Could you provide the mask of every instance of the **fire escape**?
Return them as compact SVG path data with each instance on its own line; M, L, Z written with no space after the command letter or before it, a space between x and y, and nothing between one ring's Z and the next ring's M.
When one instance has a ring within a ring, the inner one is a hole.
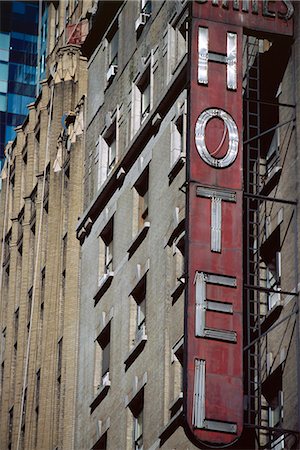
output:
M294 127L295 111L291 89L284 89L289 73L287 69L289 54L289 45L284 42L266 40L251 36L244 36L243 60L244 68L243 89L244 111L244 309L244 345L245 403L244 426L246 433L247 448L270 449L274 450L299 448L298 422L299 396L298 282L297 259L296 193L291 180L296 176L293 162L296 152L296 144Z

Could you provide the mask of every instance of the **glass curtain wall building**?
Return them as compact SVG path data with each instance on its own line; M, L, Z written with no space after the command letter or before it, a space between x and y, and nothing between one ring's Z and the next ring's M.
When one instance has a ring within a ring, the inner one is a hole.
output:
M27 105L34 100L36 93L36 83L43 77L45 69L45 65L47 34L47 9L44 2L16 1L5 1L0 3L0 159L3 160L4 156L4 148L7 142L14 139L15 135L14 128L23 122L27 114ZM42 7L41 11L38 10Z

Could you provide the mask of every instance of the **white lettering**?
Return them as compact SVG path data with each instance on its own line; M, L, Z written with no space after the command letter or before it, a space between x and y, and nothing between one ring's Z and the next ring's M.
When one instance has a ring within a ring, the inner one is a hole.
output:
M222 233L222 201L232 202L236 202L236 192L232 191L206 187L198 186L196 191L198 196L211 199L211 251L221 253Z
M208 51L209 37L208 32L208 28L203 27L199 27L198 34L198 80L199 84L208 85L208 61L214 61L212 62L222 63L227 65L227 88L230 90L236 90L237 88L237 37L236 33L227 32L227 55L222 55Z
M196 337L208 338L212 339L225 341L234 343L237 342L237 336L235 331L210 328L206 327L206 310L210 310L221 313L227 313L232 314L233 312L232 303L226 303L219 301L207 300L206 293L206 284L208 283L232 287L236 287L236 278L227 276L210 274L202 272L196 272L195 281L196 287L195 334Z
M195 128L195 140L197 149L200 156L204 162L213 167L220 168L225 168L231 165L235 160L237 156L239 139L237 126L232 117L228 113L221 109L211 108L202 112L198 118ZM224 129L224 134L221 142L218 148L214 152L214 154L210 154L205 143L205 129L208 122L214 118L218 118L223 120L225 126ZM226 136L227 130L229 143L228 150L224 157L219 159L214 157L221 148Z

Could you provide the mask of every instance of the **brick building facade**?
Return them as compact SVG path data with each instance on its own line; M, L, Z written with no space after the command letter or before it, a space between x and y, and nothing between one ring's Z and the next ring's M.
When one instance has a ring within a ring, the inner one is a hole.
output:
M196 443L197 432L219 432L233 441L237 435L237 424L204 416L205 408L225 397L220 382L218 396L208 390L203 397L200 389L207 379L200 374L188 385L188 357L187 322L190 294L197 280L189 271L190 223L188 196L192 195L191 181L195 183L196 200L201 202L195 224L207 232L198 246L212 246L216 258L222 251L215 242L207 244L211 234L221 236L225 225L231 228L233 202L226 203L217 233L213 230L217 220L199 180L190 180L191 150L194 140L191 117L191 88L197 63L191 56L192 32L198 19L193 4L205 5L222 14L230 11L245 22L250 18L263 26L242 29L240 93L243 97L243 129L239 129L243 171L243 190L240 214L243 237L243 306L243 396L237 399L243 406L243 433L232 448L295 449L299 444L299 410L298 221L298 124L297 117L299 90L299 5L288 2L205 2L147 1L52 2L49 6L49 26L48 79L42 82L42 95L30 106L27 120L17 130L17 139L7 147L1 202L1 232L3 237L1 259L1 403L0 438L4 448L144 450L214 448L213 442ZM209 324L211 311L231 319L233 312L229 297L220 301L221 288L209 286L202 305ZM226 76L222 48L214 58L208 53L209 77ZM236 345L234 330L220 336L219 330L208 338L198 335L199 349L214 339ZM224 354L212 354L210 362L221 374L226 363ZM229 140L216 122L210 132L226 146ZM293 37L275 35L294 21ZM192 397L193 418L188 411L187 396ZM263 31L264 21L272 28L273 33ZM197 274L205 273L205 268L197 267ZM196 281L186 290L191 277ZM202 27L210 28L209 19ZM186 425L193 420L193 430Z

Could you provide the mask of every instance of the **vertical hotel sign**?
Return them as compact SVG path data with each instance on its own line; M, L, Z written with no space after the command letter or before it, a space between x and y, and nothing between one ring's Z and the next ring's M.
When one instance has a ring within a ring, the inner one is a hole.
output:
M291 36L293 28L292 18L294 10L291 1L251 1L204 0L191 2L192 14L190 52L189 138L188 195L188 285L186 301L185 328L186 361L185 368L185 412L188 433L193 435L195 443L218 447L231 445L241 436L243 423L243 381L242 350L243 340L242 293L243 289L242 220L242 55L243 29L254 30L256 35L262 36L267 33Z

